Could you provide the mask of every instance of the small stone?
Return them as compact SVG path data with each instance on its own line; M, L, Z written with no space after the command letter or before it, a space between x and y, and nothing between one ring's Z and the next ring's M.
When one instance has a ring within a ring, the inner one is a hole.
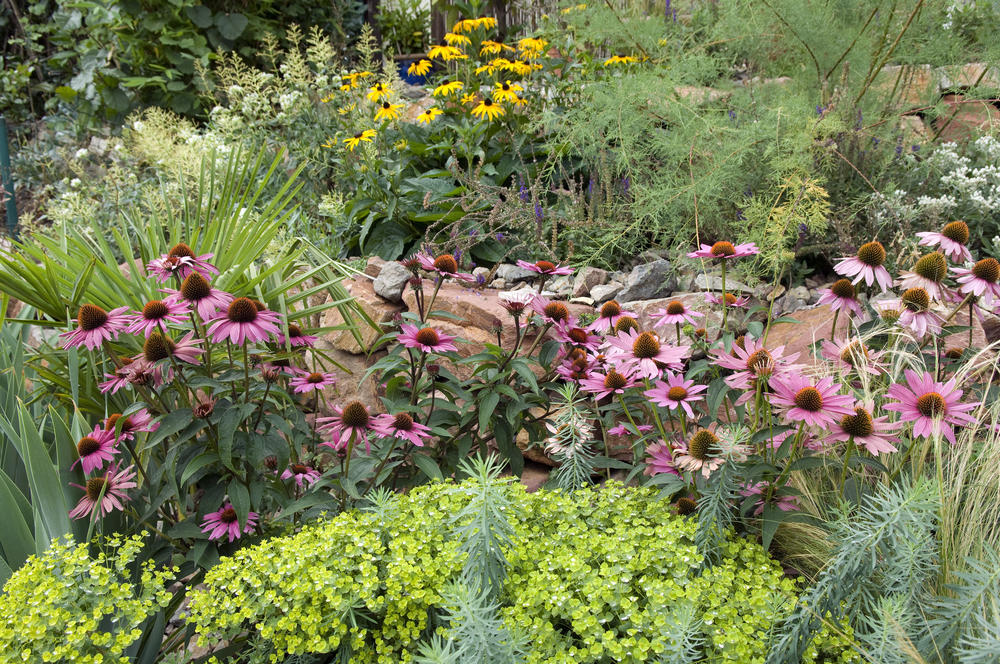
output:
M614 298L621 292L624 287L622 283L616 282L609 282L611 283L594 286L590 292L590 296L596 305Z
M578 297L570 298L569 302L574 303L581 304L589 306L592 306L596 303L592 297L583 296Z
M498 279L493 280L489 285L490 288L495 289L502 290L507 288L507 283L505 279Z
M571 294L573 285L568 276L560 276L547 283L548 289L557 293L567 295Z
M385 263L374 282L374 290L377 295L391 302L402 303L402 294L408 281L413 275L408 269L398 262L393 261Z
M707 275L704 273L700 273L695 277L694 284L694 290L704 290L723 291L721 275ZM732 278L727 275L725 286L727 292L735 293L740 292L749 293L752 289L745 284Z
M596 267L585 267L578 271L574 280L572 294L575 298L588 295L593 287L607 283L609 275L607 271Z
M497 269L495 276L499 279L505 280L509 283L514 283L524 281L533 280L539 276L539 273L511 264L501 264Z
M490 273L490 269L485 267L476 267L472 272L473 276L475 276L480 282L484 282L486 278L488 278Z
M624 287L616 299L623 302L652 299L669 295L676 287L676 281L672 278L670 262L664 259L660 259L643 265L636 266L630 273L626 279Z

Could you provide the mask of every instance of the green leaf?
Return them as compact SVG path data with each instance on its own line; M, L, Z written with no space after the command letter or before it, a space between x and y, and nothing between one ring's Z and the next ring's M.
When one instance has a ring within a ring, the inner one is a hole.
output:
M231 406L223 415L218 425L218 441L219 457L223 465L227 468L236 471L233 466L232 455L235 431L243 419L241 407L235 406Z
M245 30L249 22L247 17L240 13L226 13L220 12L215 15L215 24L223 37L231 41L236 40Z
M210 9L201 5L191 6L185 8L185 13L192 22L199 28L204 29L208 28L213 24L212 13Z
M227 492L231 502L237 514L238 521L241 526L245 526L247 517L251 506L249 492L246 486L235 477L229 483Z
M489 421L495 410L500 400L500 396L498 392L490 391L479 404L478 417L479 432L484 433L489 430Z
M415 453L412 458L417 467L431 480L443 480L443 474L438 465L431 457L424 454Z
M155 432L149 437L143 449L149 449L155 446L168 437L179 432L192 422L193 416L191 409L187 408L182 408L165 415L159 422L159 426Z

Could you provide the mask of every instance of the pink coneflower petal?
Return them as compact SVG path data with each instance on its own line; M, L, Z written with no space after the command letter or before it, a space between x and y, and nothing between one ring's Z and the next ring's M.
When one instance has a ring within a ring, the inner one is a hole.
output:
M366 406L359 401L352 401L342 408L334 406L334 415L330 417L323 417L316 420L319 430L328 432L334 437L334 445L327 446L341 445L336 450L347 446L352 440L356 443L364 442L366 449L366 453L370 453L370 443L368 435L373 429L374 419Z
M610 368L604 373L593 371L588 378L579 381L580 389L586 392L593 393L596 399L601 399L614 394L621 394L638 383L630 367L621 367L619 368Z
M103 467L105 462L111 462L117 451L115 447L117 441L114 431L107 431L99 425L90 433L80 439L76 444L78 457L69 468L73 469L79 463L84 473L88 475L94 471Z
M116 413L106 417L102 429L113 435L117 432L120 438L129 439L134 438L136 433L145 432L153 432L159 427L159 423L153 421L153 417L146 408L142 408L126 416Z
M581 348L591 351L596 351L600 346L602 342L600 337L591 333L588 328L579 327L573 324L573 321L567 320L562 320L554 327L554 335L557 340L577 348Z
M603 333L607 333L614 329L619 320L624 317L628 317L634 319L638 319L638 313L623 310L618 302L614 300L609 300L602 305L599 311L599 316L588 328L589 330Z
M717 259L724 260L745 257L758 254L759 250L754 243L747 243L734 245L730 242L724 241L719 241L712 245L702 244L698 250L691 252L686 255L690 258L698 258Z
M412 324L403 324L397 338L400 344L408 348L416 349L426 353L440 353L458 350L454 343L455 337L438 331L430 327L420 328Z
M467 273L462 273L458 271L458 263L455 257L450 254L443 254L435 258L426 253L421 252L416 255L416 259L422 268L428 271L437 273L443 277L449 277L468 282L476 282L475 276Z
M179 290L167 289L160 289L169 296L165 300L172 302L186 302L195 308L199 316L203 321L207 321L215 317L219 311L227 308L233 299L232 295L212 287L207 279L199 272L192 272L183 281Z
M302 347L313 347L318 339L317 336L305 334L300 326L293 323L288 323L288 336L280 335L277 340L278 346L283 346L287 343L291 348Z
M942 434L953 446L956 442L954 427L974 424L976 419L966 412L977 408L981 404L973 403L961 403L963 390L957 388L953 378L944 383L936 382L930 373L924 371L922 375L908 369L904 371L907 382L892 384L886 393L887 397L896 401L884 405L885 410L900 412L900 422L913 422L913 434L918 437L929 437Z
M848 279L844 278L837 281L830 288L821 290L817 304L825 304L830 306L831 310L836 311L842 310L849 313L853 313L857 318L864 318L864 313L861 304L857 299L855 290L853 285Z
M311 372L300 369L295 369L297 375L289 380L289 386L293 388L293 393L319 392L327 387L335 384L336 380L336 375L331 372Z
M804 422L808 425L822 427L836 421L840 416L852 413L853 396L837 394L840 388L830 377L814 380L800 374L789 374L784 376L771 378L770 384L774 391L770 402L784 410L785 418L791 422Z
M848 372L852 370L877 375L885 372L885 365L880 361L885 351L871 351L859 338L847 338L833 341L827 340L822 340L821 351L822 356L834 363L842 370Z
M668 303L666 307L660 309L651 315L654 326L667 325L672 325L688 323L693 325L697 324L696 318L703 317L702 313L688 309L680 300L675 300Z
M95 349L102 345L104 341L109 341L117 339L119 333L127 327L129 322L128 307L120 307L107 311L93 304L85 304L80 307L76 320L77 328L71 331L59 334L63 341L62 345L67 348L79 346L83 346L89 349Z
M308 486L316 482L320 478L320 473L315 469L305 464L293 463L281 474L280 479L285 480L292 478L300 489L304 486Z
M856 256L844 257L840 258L834 266L834 271L838 274L849 278L854 277L852 281L855 285L862 281L869 287L876 283L883 292L889 289L892 285L892 277L885 268L886 254L884 247L877 241L870 241L859 248Z
M856 402L853 414L844 415L841 419L831 426L831 432L824 442L839 441L847 441L853 438L854 442L865 449L874 456L897 451L896 447L891 443L899 442L897 437L890 435L899 429L900 423L889 422L887 417L872 417L872 405L861 402Z
M422 447L431 436L430 428L415 421L409 413L399 413L395 415L383 414L378 416L373 420L372 430L381 437L391 438L395 437L409 442L418 447Z
M746 497L755 496L762 496L759 500L754 503L756 508L753 513L756 517L762 514L767 503L766 496L770 488L769 483L760 482L746 485L740 489L740 494ZM782 511L796 511L800 509L798 504L799 496L795 495L781 495L774 493L770 503Z
M741 295L737 296L730 292L726 292L724 297L711 292L706 292L705 295L706 302L716 305L724 306L730 308L746 308L750 300L748 296Z
M206 514L201 526L202 533L207 533L210 540L216 540L228 535L228 541L231 542L246 534L253 532L256 527L259 515L253 511L248 512L246 522L241 529L235 508L229 503L225 503L218 511Z
M697 385L691 380L685 380L684 376L679 374L670 374L666 381L658 380L653 388L642 392L650 401L658 406L674 410L682 408L689 418L695 416L691 404L704 398L700 393L708 389L706 385Z
M85 494L69 514L70 518L80 518L96 513L99 518L114 510L122 510L127 499L126 489L134 488L138 485L133 480L135 476L133 466L120 470L113 464L103 476L93 477L88 480L86 486L71 484L76 487L84 490Z
M532 263L522 260L517 260L517 266L543 275L568 275L573 273L573 268L558 265L548 261L542 260Z
M207 279L219 272L216 267L207 262L214 254L195 255L189 246L183 243L178 243L165 254L148 262L147 269L150 275L155 277L162 283L174 277L184 279L194 272L197 272Z
M272 335L278 335L281 331L279 326L280 314L266 309L259 309L252 299L244 297L234 299L229 305L225 313L209 322L208 335L214 343L219 343L227 339L237 345L243 345L247 342L261 342L270 339Z
M646 467L644 471L644 475L653 476L664 473L674 475L679 477L680 473L675 464L671 447L661 439L646 448Z
M919 232L915 235L920 238L919 245L932 247L939 246L942 253L951 260L955 262L964 262L972 260L972 254L966 246L970 235L968 225L961 221L954 221L945 225L940 232Z
M979 298L984 306L991 307L1000 302L1000 262L993 258L986 258L976 262L971 269L957 268L951 268L953 273L957 275L956 280L959 292L963 295L973 295Z
M640 377L653 379L659 377L665 367L677 371L681 369L683 360L689 355L690 346L676 346L663 342L655 332L640 332L636 330L626 330L605 339L608 349L608 362L616 366L627 366L634 367Z
M166 300L153 300L146 303L141 312L135 314L130 317L131 322L126 331L133 334L143 333L147 338L156 328L165 333L168 325L183 323L188 315L188 305L182 301L168 299Z

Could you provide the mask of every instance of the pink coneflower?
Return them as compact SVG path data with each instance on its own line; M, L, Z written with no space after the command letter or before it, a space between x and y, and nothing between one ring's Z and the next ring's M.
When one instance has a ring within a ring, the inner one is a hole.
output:
M111 461L117 452L115 445L117 441L114 431L107 431L99 425L90 433L80 439L77 444L78 459L70 466L72 470L79 462L84 473L89 474L95 470L103 467L105 461Z
M206 514L200 530L204 533L208 533L209 540L217 540L227 535L229 543L239 538L243 534L248 534L254 531L259 515L253 511L248 512L245 525L241 528L235 508L230 503L226 503L218 511Z
M516 291L505 291L498 293L498 300L501 306L516 319L520 318L533 301L535 297L535 293L529 289L523 289Z
M208 333L214 343L219 343L228 338L233 344L242 345L247 341L256 342L268 340L272 334L277 336L281 331L278 322L281 314L265 309L259 309L252 299L245 297L237 297L230 303L225 313L210 322Z
M325 388L336 383L336 377L334 373L330 372L311 372L300 369L296 369L297 375L289 380L289 386L293 388L293 393L320 392Z
M399 413L395 415L383 414L376 417L372 425L373 431L383 437L395 437L411 442L414 446L422 447L426 440L430 438L430 428L415 421L412 416L406 413Z
M650 316L654 321L654 326L689 323L693 325L697 324L696 318L705 316L704 314L686 308L683 302L675 300L668 303L666 307L658 310Z
M919 232L915 235L921 238L919 245L932 247L940 246L942 253L951 260L957 262L972 261L972 254L966 246L970 236L969 226L963 221L954 221L945 225L940 232Z
M902 422L913 422L913 432L915 436L924 437L941 434L954 446L956 440L953 427L974 424L976 419L967 413L980 405L975 403L960 403L964 390L957 389L954 377L943 384L936 381L928 371L920 375L910 369L905 370L906 384L896 383L890 386L887 392L888 397L898 401L884 405L885 410L900 412Z
M440 353L458 350L453 342L455 337L437 331L430 327L420 328L411 324L403 324L397 336L398 342L405 347L419 350L426 353Z
M560 266L549 261L541 260L535 263L531 263L521 260L516 261L517 266L546 276L561 275L568 275L573 273L574 269L566 266Z
M600 337L589 332L587 328L578 327L568 320L563 320L556 324L554 331L554 335L557 340L571 345L578 348L582 348L591 351L596 351L600 346L602 342Z
M317 336L309 335L305 334L300 326L293 323L288 323L288 336L283 335L279 335L277 341L278 345L285 345L287 340L288 345L293 348L298 347L313 347L318 338Z
M905 290L917 288L923 288L932 300L942 300L944 295L942 282L947 275L948 267L944 255L939 252L932 252L918 259L911 271L902 271L896 283L899 287Z
M740 494L746 497L757 495L762 497L754 503L756 507L753 513L754 516L758 516L763 513L766 502L765 496L770 487L769 483L760 482L746 485L740 490ZM782 511L796 511L800 509L798 504L799 496L795 495L783 495L779 493L774 493L769 502Z
M675 346L662 342L655 332L642 332L628 329L606 339L609 348L608 361L617 366L634 366L639 376L650 379L659 377L664 366L677 371L682 368L682 362L689 352L689 346Z
M711 292L706 292L705 295L706 302L717 305L723 305L728 308L746 308L749 303L750 297L742 295L737 296L730 292L726 292L723 297Z
M122 388L131 384L130 380L131 372L130 366L135 361L130 358L126 357L122 357L117 359L120 365L113 374L104 374L108 380L99 384L99 388L102 394L110 391L113 395Z
M644 475L653 476L665 473L680 476L680 473L675 466L672 451L669 445L660 440L649 445L646 449L646 467L644 471Z
M184 279L194 272L200 273L203 277L208 278L219 273L218 269L206 261L214 256L211 254L196 255L188 245L183 243L179 243L170 249L168 253L156 259L150 260L146 268L151 276L155 276L161 283L167 281L174 276Z
M794 422L804 422L809 425L823 427L837 420L839 416L853 413L851 396L837 394L840 387L829 376L816 381L801 374L791 374L772 378L770 384L774 390L770 403L785 409L785 419Z
M951 268L957 276L956 280L959 285L958 290L965 295L973 295L980 298L984 306L991 307L1000 299L1000 262L989 256L975 263L971 269L959 268Z
M82 518L90 515L96 510L98 517L102 517L114 510L122 510L127 499L126 489L134 488L138 485L133 481L135 476L132 465L119 472L117 466L111 465L105 475L88 479L85 486L74 484L70 485L84 490L85 494L69 514L70 518Z
M902 307L897 321L900 325L909 329L920 339L927 333L936 334L941 332L941 318L929 309L930 303L930 295L922 288L911 288L904 292L900 300Z
M109 415L104 422L103 429L113 435L117 430L119 438L126 438L130 439L134 437L136 433L145 432L152 432L159 428L159 423L153 421L153 417L146 408L142 408L126 416L116 413ZM118 426L121 423L120 432Z
M318 428L333 434L336 441L344 446L353 438L355 443L364 442L367 452L370 452L370 443L368 437L369 432L373 429L373 419L367 407L359 401L352 401L342 408L334 405L334 416L317 419Z
M307 465L298 463L293 463L281 474L280 479L285 480L293 478L299 489L303 489L303 485L308 486L317 481L321 474L315 469Z
M851 283L856 284L863 280L869 288L876 282L883 292L889 289L892 285L892 277L884 266L886 259L886 253L882 244L876 240L862 245L858 250L856 256L844 257L840 258L833 268L836 273L849 278L854 277Z
M580 389L587 392L595 394L595 399L601 399L614 394L622 394L638 382L629 367L624 367L619 370L610 367L604 374L594 370L586 379L579 381Z
M724 260L745 257L758 254L759 250L754 243L747 243L735 245L727 241L719 241L712 245L701 244L700 249L686 254L690 258L698 258L719 259Z
M653 388L642 392L652 402L658 406L674 410L682 407L689 417L695 417L691 404L704 398L699 394L708 388L704 385L696 385L694 381L685 379L682 374L670 374L666 381L658 380Z
M673 453L674 464L676 468L693 472L700 472L706 478L724 463L725 459L717 455L719 440L715 433L707 429L700 429L685 443L680 443Z
M539 315L543 318L545 322L554 325L563 321L570 322L571 318L568 307L563 302L553 301L536 294L531 303L531 308Z
M592 370L598 366L597 360L581 349L573 349L565 356L556 368L557 374L567 380L578 382L589 377Z
M855 288L849 280L845 278L833 283L830 288L821 290L817 304L829 304L833 311L843 310L852 312L859 317L863 317L863 311L860 302L857 300Z
M166 300L153 300L146 303L140 313L131 316L131 322L126 331L130 333L137 334L142 332L147 338L154 330L158 329L163 332L167 332L167 324L183 323L188 313L188 305L182 301L168 299Z
M62 346L68 348L82 345L90 350L101 346L104 341L116 339L119 333L126 328L129 322L128 307L119 307L107 312L100 307L92 304L85 304L80 307L76 320L77 328L69 332L61 333L60 337L64 338Z
M425 253L420 252L416 257L422 268L428 271L437 273L445 277L451 277L460 280L465 281L476 282L475 276L467 273L460 273L458 263L454 256L450 254L443 254L435 258Z
M206 321L214 317L218 311L227 307L233 299L232 295L212 287L207 279L198 272L191 272L183 281L179 290L167 289L161 289L161 292L168 294L166 301L171 302L187 302L194 306L202 320Z
M835 364L842 370L848 372L852 370L877 375L885 371L885 366L880 360L885 351L872 351L859 338L847 338L839 340L822 340L821 355Z
M798 352L785 356L785 346L780 346L770 349L765 348L761 340L745 335L742 344L734 343L731 352L727 353L724 348L712 349L711 355L718 367L735 371L732 375L726 377L725 381L728 386L737 389L749 389L757 379L768 379L772 376L781 376L799 368L792 363L798 358Z
M623 310L618 302L614 300L609 300L602 305L600 309L598 318L594 320L589 327L590 330L605 333L614 329L619 320L625 317L635 319L639 315L634 312Z
M840 441L845 442L853 437L855 443L867 449L872 455L877 456L881 453L888 453L897 451L896 447L891 443L898 442L898 438L889 434L893 433L899 429L900 423L889 422L887 417L873 418L870 405L858 401L852 413L844 416L830 427L831 432L824 442Z
M621 422L617 425L607 430L607 434L615 436L632 435L639 435L653 430L654 426L652 425L637 425L633 428L630 422Z
M194 332L189 332L176 342L158 331L154 331L146 339L143 346L143 353L133 358L132 374L144 364L149 367L157 362L172 358L189 364L200 365L199 355L205 351L199 347L203 340L194 338Z

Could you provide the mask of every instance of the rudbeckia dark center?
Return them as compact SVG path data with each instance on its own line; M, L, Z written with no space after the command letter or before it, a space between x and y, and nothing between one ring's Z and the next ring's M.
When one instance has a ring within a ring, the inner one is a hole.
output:
M725 241L715 242L711 249L712 256L720 257L731 256L735 254L735 246L730 242Z
M400 413L395 416L392 427L399 430L408 431L412 430L414 422L412 417L406 413Z
M234 508L228 507L222 511L219 515L219 519L224 523L230 524L237 521L237 514Z
M624 316L619 319L615 325L615 332L618 333L634 330L638 331L639 327L638 322L633 318L629 316Z
M697 502L691 498L685 497L680 497L676 503L678 515L690 515L697 511Z
M145 359L149 362L156 362L172 356L176 346L172 340L157 332L153 332L145 341L143 348Z
M80 307L78 314L78 324L81 330L89 331L97 329L103 326L108 321L108 315L106 311L96 305L90 304L85 304Z
M258 308L250 298L241 297L233 300L229 306L227 312L227 317L231 322L242 323L249 323L255 321L258 316Z
M686 398L689 392L683 387L679 386L674 386L669 389L667 395L669 399L676 401L680 401Z
M168 257L183 257L196 258L195 254L191 248L185 243L178 243L171 248L168 253Z
M922 288L911 288L904 292L901 299L904 306L911 311L916 312L924 311L929 307L930 299L927 291Z
M370 417L368 409L359 401L353 401L343 408L341 419L344 425L348 427L357 428L368 427Z
M855 298L856 294L855 288L848 279L840 279L831 286L831 291L836 297L851 299Z
M545 316L556 322L566 320L569 316L569 312L567 308L564 304L557 302L551 302L544 307L543 309Z
M604 387L613 390L619 390L624 388L628 382L625 376L614 370L610 370L606 375L604 381Z
M78 454L81 458L97 452L101 446L97 440L90 436L86 436L79 440L77 447Z
M803 388L797 392L794 398L794 403L799 408L811 412L816 412L821 410L823 406L823 398L820 392L813 386Z
M694 458L701 461L708 459L712 449L718 441L717 436L711 432L703 429L695 434L690 440L688 446L688 453Z
M1000 277L1000 262L993 258L986 258L975 263L971 270L972 274L978 278L991 283L996 283Z
M184 280L181 285L180 291L183 298L189 301L198 301L207 297L211 294L211 288L207 280L199 272L192 272Z
M943 415L946 410L946 403L943 397L937 392L930 392L924 394L917 399L916 404L916 408L923 416L933 418Z
M458 269L458 265L456 259L451 254L443 254L435 259L433 264L434 268L442 272L451 273L456 273Z
M148 301L143 308L142 315L147 320L158 320L163 318L169 314L169 309L163 301L158 300Z
M660 351L660 343L655 334L648 332L644 332L637 337L633 343L633 353L635 357L642 359L650 359L656 356Z
M863 245L858 249L857 258L870 267L878 267L884 264L886 257L886 253L884 248L880 242L876 241L872 241Z
M506 83L502 84L502 90L504 91L508 91L510 90L510 86L509 83Z
M679 315L685 313L685 308L684 304L679 301L672 301L668 303L666 308L666 312L671 315Z
M440 336L436 331L430 328L423 328L416 333L416 341L421 344L427 346L435 346L440 343Z
M859 438L865 437L870 435L875 431L871 414L865 408L855 408L855 415L845 415L841 421L841 427L845 432L854 437Z
M605 303L604 303L600 311L600 317L605 318L610 318L621 314L621 307L615 300L611 300Z
M944 279L947 273L947 262L944 256L939 252L932 252L920 258L914 266L913 271L920 276L928 280L935 282L939 282Z
M483 102L484 106L486 107L490 107L494 104L493 103L491 99L485 99Z
M963 245L967 243L969 239L970 233L968 225L962 221L954 221L944 226L941 232L943 236L953 241Z
M382 109L387 110L391 108L391 104L387 101L383 101L382 104Z
M88 479L86 486L86 492L87 496L91 501L96 502L98 501L102 494L107 495L105 488L107 485L107 480L103 477L96 477Z

